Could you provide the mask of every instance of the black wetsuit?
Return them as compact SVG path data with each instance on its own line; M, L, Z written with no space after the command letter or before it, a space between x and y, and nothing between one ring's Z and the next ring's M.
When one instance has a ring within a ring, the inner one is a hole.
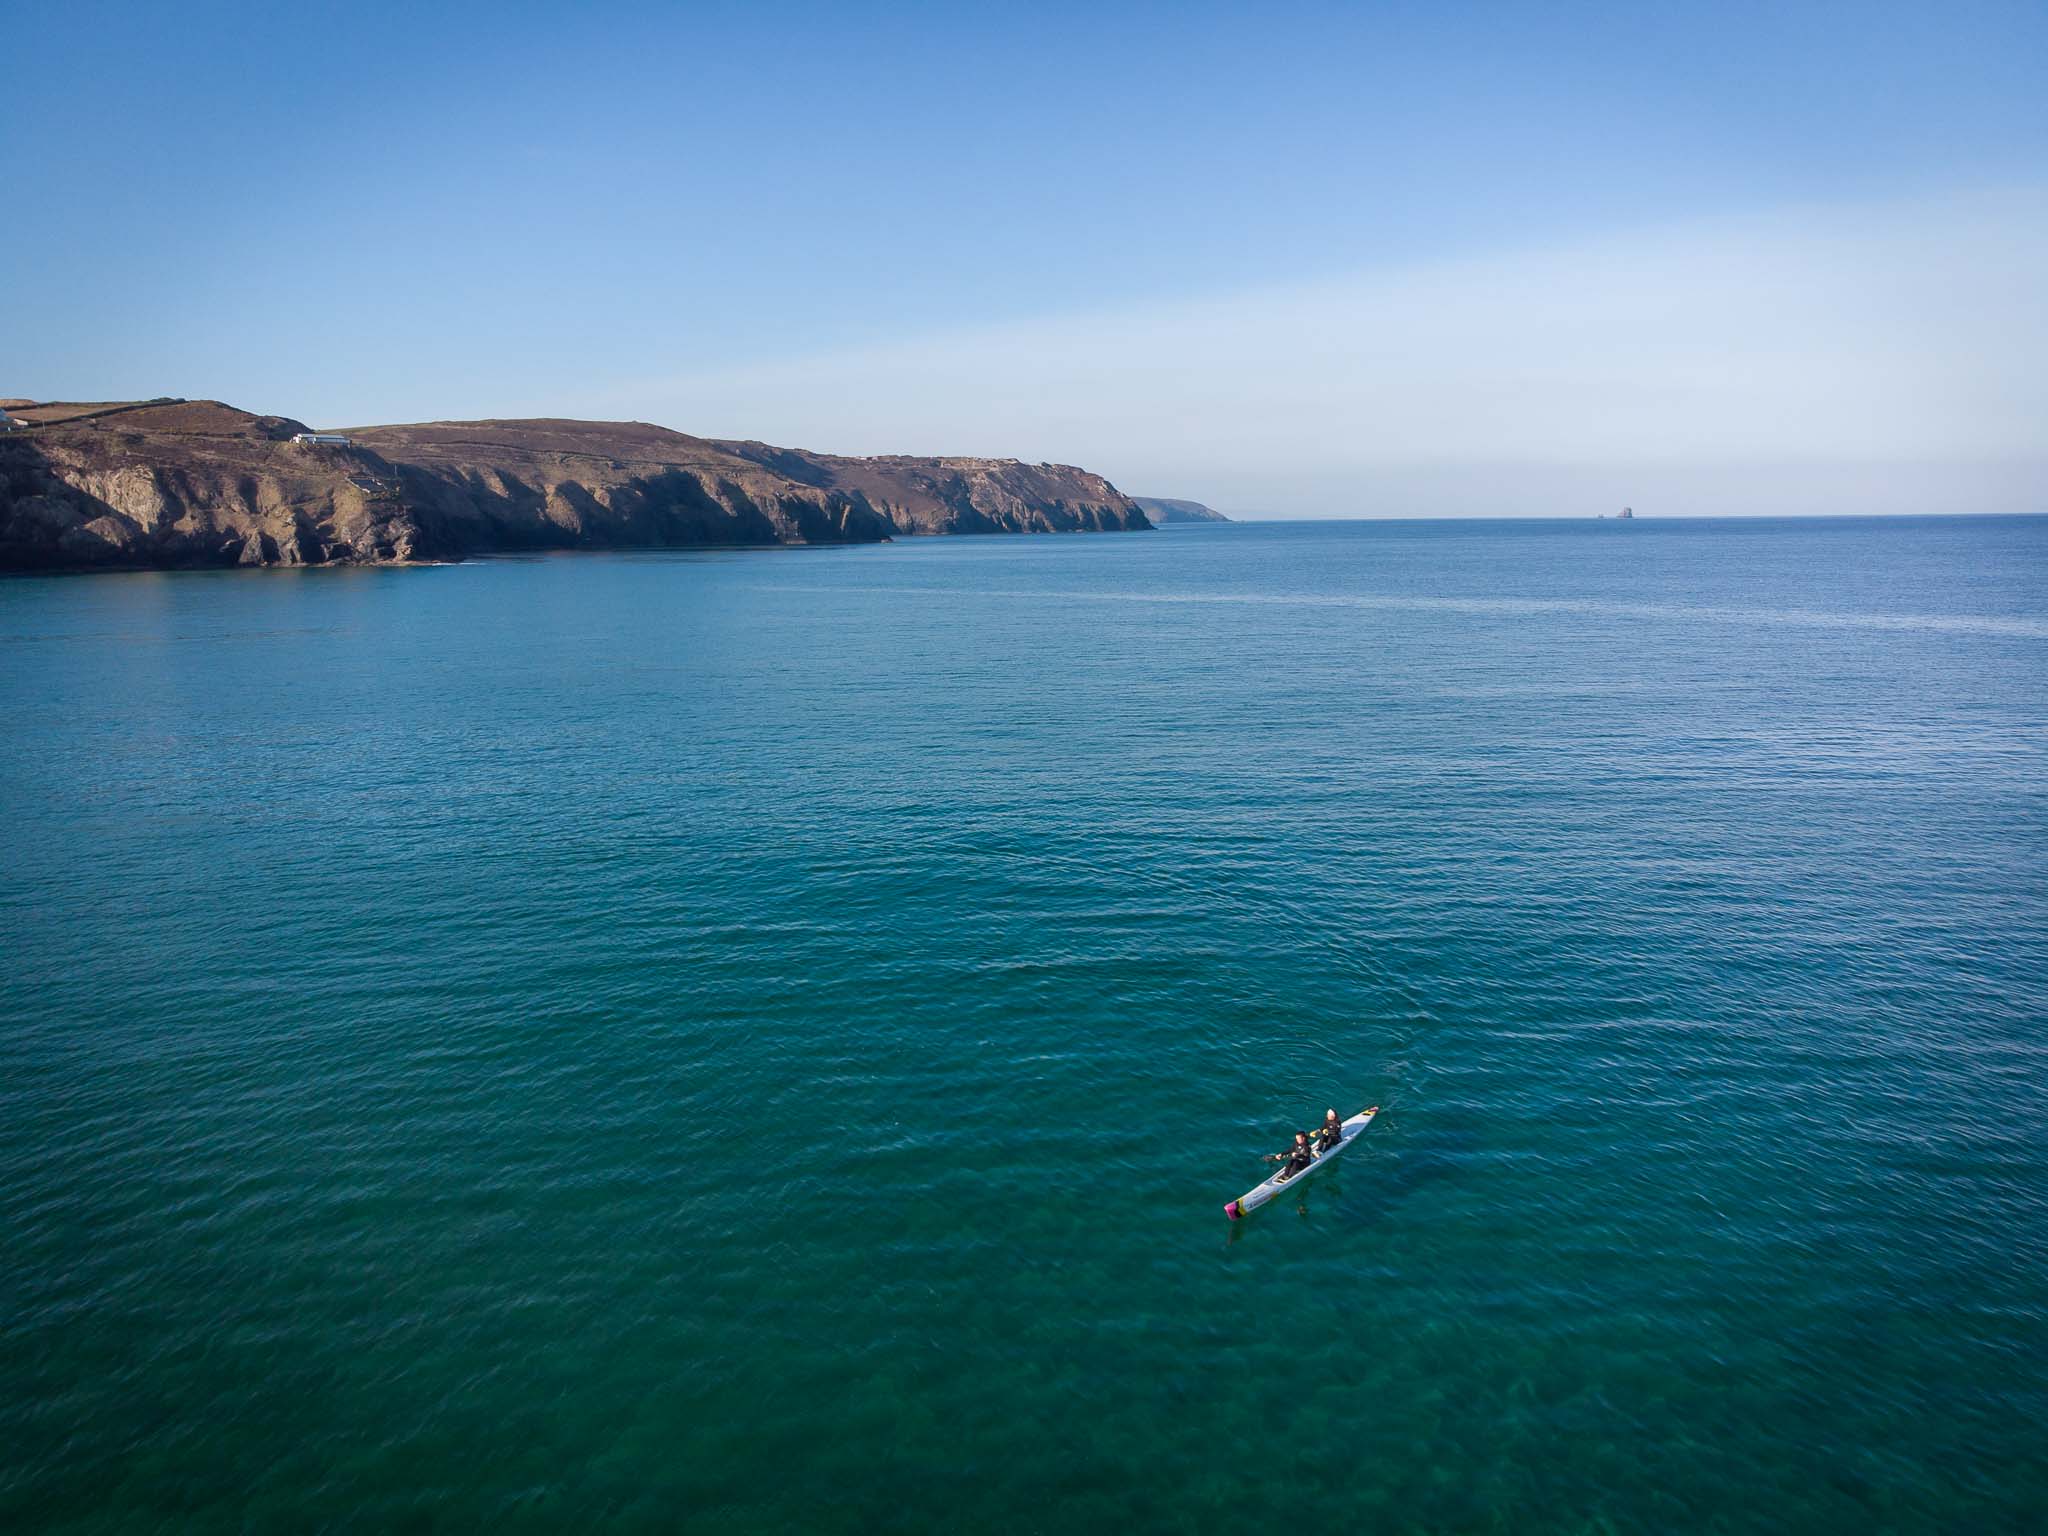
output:
M1322 1152L1339 1143L1342 1138L1341 1125L1326 1121L1320 1130L1315 1144L1317 1152Z
M1310 1166L1313 1161L1313 1149L1307 1145L1298 1145L1290 1149L1279 1177L1284 1181Z

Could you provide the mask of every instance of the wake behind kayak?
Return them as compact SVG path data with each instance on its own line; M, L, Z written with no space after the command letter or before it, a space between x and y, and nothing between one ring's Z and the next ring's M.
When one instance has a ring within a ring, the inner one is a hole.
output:
M1341 1137L1336 1143L1315 1154L1310 1162L1291 1174L1284 1169L1258 1185L1238 1199L1226 1203L1225 1210L1230 1219L1236 1220L1274 1198L1281 1190L1309 1176L1340 1154L1354 1142L1378 1113L1378 1106L1373 1106L1341 1123Z

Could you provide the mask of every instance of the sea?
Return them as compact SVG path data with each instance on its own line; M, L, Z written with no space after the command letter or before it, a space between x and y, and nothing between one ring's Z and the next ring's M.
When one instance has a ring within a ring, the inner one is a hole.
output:
M0 579L0 1528L10 1532L647 1529L716 1532L2040 1532L2048 1509L2048 518L1648 519L1300 523L782 549L501 557L436 568L133 574ZM1382 1113L1344 1157L1237 1223L1224 1213L1296 1129L1373 1104Z

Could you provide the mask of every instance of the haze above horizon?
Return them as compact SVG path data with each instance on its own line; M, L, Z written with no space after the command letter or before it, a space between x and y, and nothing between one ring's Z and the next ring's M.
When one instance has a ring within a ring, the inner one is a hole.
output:
M1130 491L1285 517L1928 512L2048 511L2048 276L2048 12L2035 5L1620 7L1041 6L1027 16L816 5L353 7L341 21L207 3L14 8L0 55L17 234L0 248L0 391L49 399L208 395L322 424L538 414L624 418L840 453L976 453L1081 464Z

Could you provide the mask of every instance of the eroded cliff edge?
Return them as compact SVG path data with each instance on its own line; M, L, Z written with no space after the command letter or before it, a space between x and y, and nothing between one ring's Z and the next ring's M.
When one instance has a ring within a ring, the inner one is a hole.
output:
M345 429L346 444L297 442L305 424L205 400L12 405L23 429L0 434L0 569L408 563L511 550L604 549L870 542L906 534L1144 529L1145 513L1102 478L1076 468L995 459L829 456L747 442L716 442L648 425L547 419L436 423Z

